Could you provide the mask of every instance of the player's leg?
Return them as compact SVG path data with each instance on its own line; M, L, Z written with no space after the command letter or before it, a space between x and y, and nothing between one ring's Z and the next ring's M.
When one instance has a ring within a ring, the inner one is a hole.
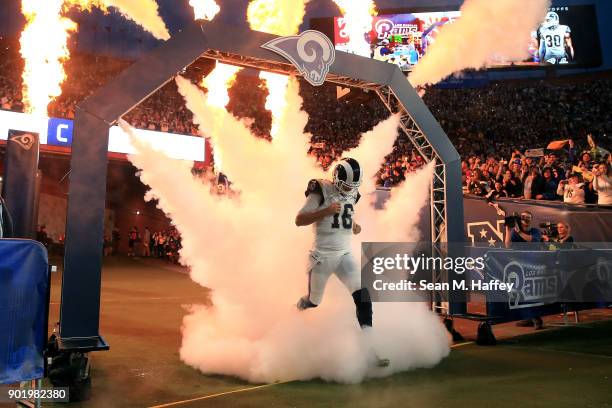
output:
M356 315L358 322L367 341L370 346L370 351L378 367L386 367L390 365L390 360L386 358L380 358L374 349L372 337L373 310L370 295L368 289L361 286L361 280L360 269L351 253L343 255L336 271L338 277L351 293L356 307Z
M359 268L352 254L349 253L342 256L338 269L336 271L337 276L346 287L352 295L356 308L356 314L359 325L363 328L372 326L372 304L368 290L361 287L361 278Z
M299 299L297 306L301 310L317 307L322 301L325 287L333 269L331 263L334 260L328 257L324 257L315 252L312 252L309 258L308 285L308 294Z

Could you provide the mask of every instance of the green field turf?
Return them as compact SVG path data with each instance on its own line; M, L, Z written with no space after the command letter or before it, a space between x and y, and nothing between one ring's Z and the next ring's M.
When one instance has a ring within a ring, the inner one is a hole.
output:
M56 405L66 407L145 407L165 404L170 407L416 407L422 408L435 407L612 407L612 311L602 310L592 313L595 317L574 327L552 328L540 332L516 328L512 324L496 327L495 331L500 339L498 346L484 347L469 343L453 348L450 356L434 368L401 373L384 379L370 380L358 385L329 384L320 381L296 382L268 385L260 388L237 379L220 376L205 376L179 361L180 329L185 304L206 302L208 291L195 284L177 268L154 262L123 259L111 259L105 263L102 279L101 333L111 345L111 350L92 354L92 398L87 402ZM58 320L61 274L53 275L51 322ZM476 327L471 323L463 323L464 335L473 335Z

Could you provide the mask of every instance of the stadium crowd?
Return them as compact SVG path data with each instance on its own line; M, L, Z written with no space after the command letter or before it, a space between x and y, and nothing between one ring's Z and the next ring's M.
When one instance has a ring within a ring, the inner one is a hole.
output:
M477 89L427 89L424 100L456 146L463 160L462 166L465 192L493 198L503 196L542 200L562 200L566 202L612 204L612 186L608 135L612 130L612 79L604 79L555 84L543 81L516 83L504 82ZM326 168L345 151L358 145L360 134L371 129L390 114L377 96L356 90L339 100L334 84L320 87L300 86L304 109L310 115L305 131L312 133L310 153ZM73 119L76 104L132 63L101 56L74 54L66 64L67 80L62 86L63 94L49 106L49 115ZM174 133L197 135L198 130L173 80L128 114L125 118L135 127ZM238 117L248 118L253 132L260 137L269 138L271 115L264 107L267 90L256 74L240 74L230 92L228 110ZM16 43L3 39L0 43L0 109L23 111L21 75L23 64ZM421 167L424 162L402 133L396 141L393 152L387 156L377 175L379 187L392 187L403 181L407 174ZM184 72L187 77L200 78L213 68L213 62L202 61Z

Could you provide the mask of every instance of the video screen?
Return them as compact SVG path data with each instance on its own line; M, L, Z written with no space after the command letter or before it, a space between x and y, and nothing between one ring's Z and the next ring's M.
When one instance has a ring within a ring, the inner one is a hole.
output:
M531 65L567 65L596 66L601 64L601 52L597 22L594 6L563 6L550 8L544 20L537 30L533 32L529 49L530 57L524 64Z
M441 11L382 15L373 17L371 31L364 34L364 40L370 47L353 46L347 33L345 19L341 17L334 18L334 42L337 50L353 53L398 65L404 71L410 71L427 53L436 40L437 35L446 25L451 24L461 18L461 11ZM524 45L530 54L526 61L512 62L501 56L492 59L489 65L494 68L515 67L539 67L548 65L592 67L601 65L601 49L596 14L594 6L573 6L551 7L542 23L531 35L531 41Z
M370 54L365 56L363 52L356 52L364 56L398 65L402 70L409 71L427 53L427 49L435 42L436 35L443 26L451 23L460 17L461 13L457 11L440 12L385 15L373 16L372 29L369 33L364 33L365 40L370 44ZM347 52L355 53L349 42L350 38L345 29L346 25L343 17L335 18L335 41L336 49Z

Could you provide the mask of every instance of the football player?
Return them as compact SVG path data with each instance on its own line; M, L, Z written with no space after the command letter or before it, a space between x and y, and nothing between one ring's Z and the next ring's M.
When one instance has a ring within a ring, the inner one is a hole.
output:
M538 31L540 61L552 64L568 64L574 57L574 49L571 37L571 28L565 25L560 25L559 15L555 12L550 12L546 15L546 19Z
M310 251L308 278L308 294L299 299L297 306L300 310L314 308L321 304L327 282L331 274L335 274L350 292L355 304L358 323L366 331L372 328L372 304L368 290L361 287L360 269L351 252L351 236L361 232L361 226L354 221L355 207L360 199L359 187L362 181L363 173L357 160L350 158L344 158L333 169L333 181L323 180L310 180L305 194L308 199L295 218L296 226L305 226L314 224L315 236L314 249ZM376 357L379 366L389 366L389 360Z

